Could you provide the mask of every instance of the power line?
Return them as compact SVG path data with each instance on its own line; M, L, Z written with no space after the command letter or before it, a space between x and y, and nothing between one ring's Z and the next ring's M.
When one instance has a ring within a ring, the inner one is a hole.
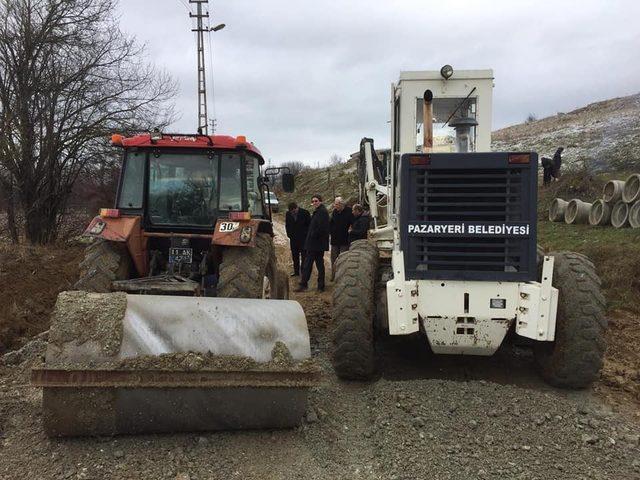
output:
M188 11L191 13L191 10L187 3L183 0L178 0L187 10Z

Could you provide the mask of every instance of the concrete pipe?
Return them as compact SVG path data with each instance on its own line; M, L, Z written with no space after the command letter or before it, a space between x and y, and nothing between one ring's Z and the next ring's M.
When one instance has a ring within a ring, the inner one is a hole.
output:
M594 201L591 207L589 215L589 224L593 226L602 226L609 225L611 216L611 205L602 199L597 199L599 200Z
M622 195L622 200L627 203L633 203L640 200L640 174L633 174L628 177L625 183Z
M625 181L621 180L609 180L605 185L603 189L603 198L604 202L611 203L612 205L616 203L622 199L622 195L625 185Z
M584 202L579 199L572 199L568 204L565 211L565 223L570 224L589 224L589 216L592 204Z
M565 213L568 202L560 198L555 198L551 204L549 208L549 220L553 222L560 222L564 221Z
M612 210L611 217L611 224L616 228L623 228L629 226L629 205L623 201L619 201L619 202L615 204Z
M640 228L640 200L631 206L629 210L629 223L632 228Z

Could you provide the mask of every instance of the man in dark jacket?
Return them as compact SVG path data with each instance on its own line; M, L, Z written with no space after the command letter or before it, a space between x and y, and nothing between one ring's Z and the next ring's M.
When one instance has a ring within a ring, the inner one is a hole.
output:
M285 221L286 233L290 241L290 246L293 263L293 274L290 276L298 276L300 273L300 265L303 265L306 257L304 246L308 232L311 216L307 210L299 207L295 202L289 203Z
M336 197L334 203L334 208L331 214L330 225L331 262L331 280L333 281L335 277L335 262L340 253L347 251L349 247L348 231L353 219L352 209L346 205L342 197Z
M318 274L318 291L324 291L325 283L324 254L329 248L329 215L320 195L314 195L312 198L312 205L315 209L311 217L309 228L305 243L306 257L302 269L300 284L296 291L303 291L307 289L313 265L315 263Z
M368 231L370 227L370 219L369 215L365 212L363 207L359 204L353 204L352 211L354 216L354 220L351 227L349 231L349 243L353 242L353 241L367 238Z

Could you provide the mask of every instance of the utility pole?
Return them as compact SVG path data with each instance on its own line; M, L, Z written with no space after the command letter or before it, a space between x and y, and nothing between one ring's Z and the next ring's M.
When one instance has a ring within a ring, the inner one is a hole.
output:
M204 28L203 19L209 17L209 12L203 13L203 4L208 4L208 0L189 0L189 4L196 4L196 13L189 13L191 18L196 18L196 28L191 30L197 33L197 48L198 82L198 132L207 135L208 131L207 101L206 96L205 56L204 53L204 33L210 31Z

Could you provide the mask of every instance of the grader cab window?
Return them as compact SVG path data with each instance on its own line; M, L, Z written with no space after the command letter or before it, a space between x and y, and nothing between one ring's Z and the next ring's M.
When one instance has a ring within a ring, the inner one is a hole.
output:
M439 153L458 152L472 152L476 150L477 103L475 97L459 98L434 98L433 103L433 152ZM418 98L416 102L416 151L421 151L423 142L423 98Z

